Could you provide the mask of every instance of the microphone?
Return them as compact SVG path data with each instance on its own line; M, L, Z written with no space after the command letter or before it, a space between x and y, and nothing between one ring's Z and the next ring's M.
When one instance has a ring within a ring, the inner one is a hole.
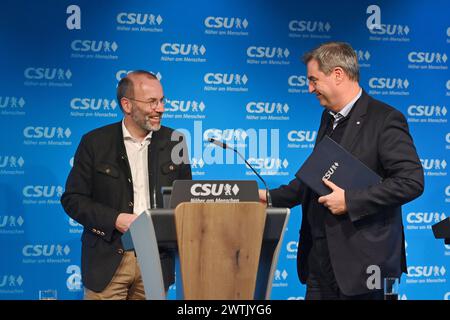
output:
M263 183L265 187L266 191L266 195L267 205L268 207L272 207L272 202L270 194L269 189L265 181L261 176L248 162L235 148L229 146L225 143L219 141L213 138L209 138L208 141L224 149L228 149L232 150L244 161Z

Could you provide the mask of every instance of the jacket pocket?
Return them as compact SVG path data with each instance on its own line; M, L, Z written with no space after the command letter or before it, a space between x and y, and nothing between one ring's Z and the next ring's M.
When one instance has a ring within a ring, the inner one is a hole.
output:
M114 178L118 178L119 176L119 170L113 165L106 163L100 163L95 166L97 172Z
M94 247L99 239L99 237L98 236L93 234L89 232L84 232L82 235L81 240L84 245L86 245L90 247Z

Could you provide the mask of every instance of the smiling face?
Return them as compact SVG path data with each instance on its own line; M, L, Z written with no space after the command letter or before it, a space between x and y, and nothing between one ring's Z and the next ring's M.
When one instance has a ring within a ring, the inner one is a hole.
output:
M131 126L139 136L144 136L151 131L158 131L161 127L161 120L164 109L164 96L162 86L158 80L149 78L145 75L134 75L129 77L133 84L134 89L133 96L134 97L122 98L122 104L126 117L125 121L127 126Z
M316 59L311 59L307 64L307 77L309 81L309 85L308 88L309 92L315 94L321 105L328 109L333 110L333 107L335 104L337 94L337 88L335 79L334 70L327 75L319 69L319 64Z

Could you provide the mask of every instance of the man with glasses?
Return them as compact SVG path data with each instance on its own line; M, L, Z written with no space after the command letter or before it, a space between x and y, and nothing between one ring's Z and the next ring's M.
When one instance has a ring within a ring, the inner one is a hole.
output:
M139 70L130 73L118 83L117 98L125 117L122 121L93 130L82 137L74 158L74 165L67 179L65 191L61 199L62 205L69 216L84 226L82 237L82 258L81 265L85 299L145 299L144 287L138 263L134 251L124 251L121 239L122 234L128 230L132 222L147 208L163 207L161 187L171 186L174 180L191 179L191 169L188 159L187 147L182 135L171 129L160 124L164 108L165 100L161 83L154 74ZM174 280L174 262L171 254L162 250L160 256L166 290Z

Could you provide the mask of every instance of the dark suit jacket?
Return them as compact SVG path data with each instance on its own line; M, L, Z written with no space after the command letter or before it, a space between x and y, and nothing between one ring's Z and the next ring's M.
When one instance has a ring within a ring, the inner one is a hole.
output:
M73 167L67 179L65 191L61 199L62 205L69 216L84 226L82 237L82 256L81 260L82 278L84 284L88 289L98 292L102 291L108 285L120 263L124 252L121 240L121 234L114 226L119 213L133 213L133 184L131 172L123 139L122 124L118 122L92 131L83 136L76 152ZM188 161L187 148L183 158L183 163L173 163L171 159L171 153L178 141L171 141L172 129L162 126L160 130L153 133L148 153L150 195L155 185L158 207L163 208L162 196L160 191L162 186L171 186L174 180L181 179L191 179L191 169ZM180 140L186 146L181 136Z
M355 295L369 292L366 282L373 271L366 269L372 265L380 266L381 277L390 276L399 277L402 272L406 272L406 264L404 238L401 209L401 205L407 203L422 194L424 187L424 176L421 164L408 129L407 121L400 112L388 105L372 98L363 91L362 95L353 107L348 124L340 144L383 178L382 183L363 190L345 190L345 199L348 210L347 214L337 216L328 211L325 220L325 228L330 257L336 280L341 291L346 295ZM293 207L301 203L303 214L297 260L298 272L301 282L305 283L308 276L307 261L312 242L311 229L307 217L308 201L312 200L311 194L312 190L295 178L289 183L271 191L273 204L278 207ZM323 113L316 143L324 137L328 119L326 109Z

